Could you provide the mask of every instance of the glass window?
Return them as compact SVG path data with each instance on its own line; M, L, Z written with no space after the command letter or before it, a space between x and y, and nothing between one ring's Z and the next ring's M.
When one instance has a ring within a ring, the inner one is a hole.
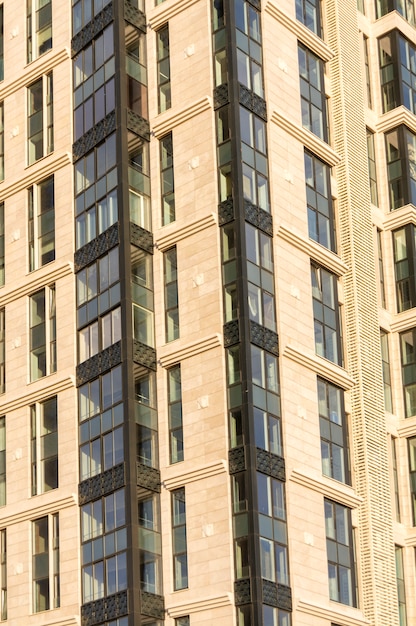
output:
M177 339L179 336L179 319L178 296L177 263L177 251L175 246L164 253L164 272L165 294L165 323L166 341L168 342Z
M29 63L37 58L52 48L52 0L27 0L27 62Z
M2 529L0 532L0 600L0 618L2 621L7 620L7 542L6 529Z
M337 280L336 276L323 268L316 265L312 264L311 270L314 320L315 340L315 349L317 354L324 357L337 364L342 365L341 331L340 322L340 314L337 293Z
M415 17L414 4L413 0L376 0L376 10L377 18L379 18L386 14L396 10L401 15L411 24L414 25L415 23Z
M396 544L395 549L396 577L397 584L398 604L399 618L399 622L400 626L407 626L406 601L405 581L404 570L403 555L404 557L404 549Z
M78 139L95 125L106 117L115 107L115 85L114 76L115 70L113 25L111 24L103 31L85 48L73 59L74 93L74 139Z
M174 590L180 590L188 587L188 573L187 550L186 525L186 515L185 488L183 487L171 492L172 506L172 530L173 552L174 576Z
M416 437L408 438L409 467L409 474L410 494L411 498L412 520L413 526L416 526Z
M372 110L372 100L371 77L370 65L369 44L369 40L367 36L363 35L364 58L365 70L366 85L367 95L367 106ZM362 2L363 6L364 6L363 0L356 0ZM363 13L365 11L360 11Z
M351 512L347 507L332 501L324 499L325 513L326 543L327 547L328 569L329 593L330 599L345 604L352 606L356 606L355 580L355 569L352 530L351 517Z
M390 204L390 210L396 209L410 203L416 205L416 136L412 133L404 126L400 126L386 134L387 169L388 177Z
M320 0L296 0L296 18L318 36L322 36L321 27Z
M33 185L28 190L28 215L29 221L28 225L29 231L28 239L29 245L29 272L39 268L55 259L55 219L54 196L54 176L52 175L41 182Z
M389 334L382 330L380 332L381 349L383 376L384 394L385 410L391 413L393 412L392 397L391 374L390 366L389 347Z
M397 454L397 438L391 436L391 443L392 465L393 480L394 492L394 498L395 518L397 522L401 522L401 511L400 502L399 483L398 473Z
M31 405L30 409L31 421L31 457L32 475L31 479L32 487L32 495L36 495L58 488L58 430L57 397L55 396L42 402Z
M304 156L305 176L308 219L308 230L310 238L333 251L336 250L334 217L331 194L330 179L330 169L324 162L305 150Z
M156 32L157 44L157 58L158 80L158 112L161 113L171 108L171 91L170 68L170 56L169 33L169 26L166 24Z
M328 142L328 133L326 111L326 100L324 88L324 62L301 44L298 44L298 54L300 81L301 103L302 125L323 140Z
M257 471L257 490L260 543L261 577L283 585L289 585L286 514L284 483Z
M324 380L318 378L318 397L321 443L322 472L325 475L345 483L350 484L349 468L348 439L347 426L344 405L343 391L339 388Z
M175 209L175 199L174 176L173 151L172 133L169 133L160 140L160 159L161 181L162 213L162 225L169 224L176 220Z
M416 231L413 224L409 224L393 232L394 254L397 309L399 313L412 308L416 307L416 273L415 269L416 249Z
M80 481L85 480L124 462L123 425L123 415L121 369L119 365L97 379L78 387L78 408L80 425L79 430L80 452Z
M114 594L127 588L127 559L126 552L127 544L125 498L124 489L120 489L100 499L81 506L82 560L82 590L84 603L99 599L105 596Z
M176 463L184 460L184 447L183 434L182 411L181 369L179 364L168 370L168 406L169 422L170 444L170 463Z
M117 157L115 134L113 133L103 142L85 156L77 161L74 167L75 188L76 234L76 249L81 248L106 230L118 220L117 185L116 157Z
M28 106L27 134L28 164L30 165L39 159L52 152L54 148L53 123L53 88L52 71L33 83L27 88Z
M6 503L6 419L3 415L0 419L0 506L4 506Z
M416 327L400 334L402 370L402 381L404 394L405 410L405 417L410 417L416 414Z
M30 296L29 301L30 367L30 380L33 381L56 371L56 321L55 298L55 285L50 285Z
M367 128L367 142L368 164L369 175L370 193L370 198L373 205L378 206L377 174L376 161L375 150L374 137L374 133Z
M59 540L59 517L57 513L33 520L32 523L32 559L33 611L35 613L60 607Z

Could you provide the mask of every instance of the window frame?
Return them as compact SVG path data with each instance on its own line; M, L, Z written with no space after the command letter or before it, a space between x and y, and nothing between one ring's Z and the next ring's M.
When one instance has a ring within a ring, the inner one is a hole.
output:
M347 485L351 485L351 476L349 458L348 420L345 411L344 394L343 390L332 383L318 376L317 381L318 392L317 390L320 429L321 445L322 474ZM322 412L322 405L325 401L326 408L326 412ZM326 457L324 453L326 449L328 453ZM339 467L337 471L336 462ZM325 464L326 458L328 462Z
M301 107L301 118L302 126L311 132L323 141L328 143L329 137L328 120L324 78L325 70L325 64L323 60L312 52L311 50L298 41L298 53ZM312 64L316 64L314 69Z
M316 263L312 261L311 265L312 289L312 303L313 307L315 350L316 354L325 358L337 365L342 366L343 360L341 325L341 317L340 304L338 300L338 277L334 274ZM327 277L325 281L322 279ZM320 295L319 299L316 295Z
M54 151L53 106L53 72L51 71L41 76L26 87L27 95L27 164L31 165Z
M55 248L55 192L54 173L52 175L32 185L28 189L28 225L29 271L32 272L55 260L56 249ZM47 252L41 252L45 247L46 243ZM43 192L46 191L45 197L46 201L44 201Z
M52 37L52 26L53 22L52 7L52 0L27 0L26 30L27 42L27 62L30 63L52 49L53 40ZM46 35L50 29L50 37L42 40L41 33L46 30ZM37 25L43 23L43 28L37 28ZM42 11L46 17L46 21L41 15ZM39 6L42 1L43 6ZM45 45L44 49L40 49Z
M329 598L333 601L355 607L357 606L356 587L356 575L351 510L347 507L337 502L324 498L325 520L327 554L328 568ZM347 574L347 582L348 586L347 597L343 596L345 592L345 581L340 581L340 574ZM330 510L332 515L327 515Z
M51 284L29 295L29 369L31 382L56 372L57 367L56 344L56 295L55 284ZM36 313L36 321L39 320L38 323L34 323L34 310L35 304L34 297L42 298L43 304L39 300L40 308L40 313ZM34 367L38 362L37 373L36 375ZM44 362L39 360L44 353ZM41 329L43 325L42 337L39 337ZM39 342L43 338L43 343ZM34 356L37 361L33 361Z
M173 567L173 589L176 591L188 588L189 577L188 572L187 539L186 510L185 487L181 487L171 492L172 528L172 545Z
M54 513L36 519L31 521L32 535L32 613L38 613L47 610L59 608L60 604L60 581L59 536L59 513ZM44 537L45 550L41 551L36 551L36 546L42 547L41 536L36 534L36 525L41 523L46 524L46 538ZM40 584L44 581L45 605L40 605L39 597L35 590L40 589ZM46 574L41 577L37 574L37 559L41 567L47 561L48 565Z
M59 487L58 440L58 399L56 395L37 403L30 405L31 436L31 495L33 496L42 494ZM45 408L50 409L52 413L45 414ZM55 417L54 421L50 419L53 413Z

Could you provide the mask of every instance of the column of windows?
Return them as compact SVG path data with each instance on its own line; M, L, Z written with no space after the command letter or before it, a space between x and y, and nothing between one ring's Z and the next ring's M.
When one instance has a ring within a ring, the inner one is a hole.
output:
M257 620L286 626L290 625L290 602L285 605L268 600L264 603L264 590L270 585L283 589L289 586L289 571L285 514L285 492L284 477L277 478L266 469L256 471L255 455L264 455L278 463L282 463L282 449L273 256L268 175L267 135L263 83L260 12L247 0L236 0L231 6L221 2L213 2L214 71L216 110L218 185L223 276L224 314L224 332L227 337L225 354L227 375L230 445L232 454L248 453L248 444L253 444L253 458L242 472L230 466L232 477L236 591L247 578L251 580L260 573L257 589L252 591L252 604L241 603L237 608L237 620L240 625L247 626ZM230 84L225 85L235 70L238 82L235 95L228 100L222 97L226 89L232 91ZM234 66L227 54L227 39L235 36L237 45ZM268 336L267 344L253 338L258 334ZM248 528L252 522L256 530L255 536L249 535ZM228 9L233 10L233 19L229 20ZM235 25L235 33L231 34L231 20ZM251 101L256 102L256 107L249 106ZM240 287L243 275L244 290ZM249 395L243 393L246 387Z

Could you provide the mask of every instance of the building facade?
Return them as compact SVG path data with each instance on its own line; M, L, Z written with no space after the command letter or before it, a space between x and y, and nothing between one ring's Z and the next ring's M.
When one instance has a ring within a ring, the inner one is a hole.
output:
M18 626L311 626L409 626L416 622L416 150L416 21L414 3L342 0L3 0L0 4L0 621Z

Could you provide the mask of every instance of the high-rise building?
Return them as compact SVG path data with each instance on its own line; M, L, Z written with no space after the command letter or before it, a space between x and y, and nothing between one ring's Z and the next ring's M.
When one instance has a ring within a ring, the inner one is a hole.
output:
M246 0L0 0L0 623L23 626L410 626L416 621L416 18L412 0Z

